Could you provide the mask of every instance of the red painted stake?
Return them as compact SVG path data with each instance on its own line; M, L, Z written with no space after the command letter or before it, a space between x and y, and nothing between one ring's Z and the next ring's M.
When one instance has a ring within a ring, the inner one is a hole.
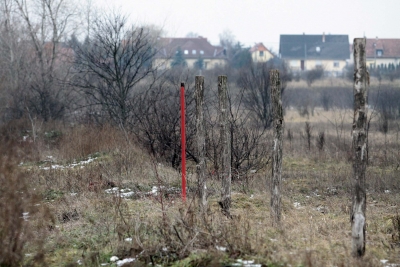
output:
M181 144L182 172L182 200L186 202L186 146L185 125L185 92L184 83L181 83L180 97L181 101Z

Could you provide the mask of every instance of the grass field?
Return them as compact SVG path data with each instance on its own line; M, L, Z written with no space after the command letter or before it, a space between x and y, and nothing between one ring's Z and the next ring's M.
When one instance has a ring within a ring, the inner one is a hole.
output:
M200 214L195 196L196 180L194 163L188 162L188 199L183 203L180 197L180 173L151 157L136 144L134 139L111 127L66 126L54 123L43 126L35 142L26 138L22 126L11 129L19 134L2 143L0 210L1 259L24 266L120 266L124 262L112 259L131 259L125 266L280 266L400 266L400 157L399 122L392 122L387 136L377 131L376 121L372 120L369 137L369 165L367 169L367 250L364 258L356 259L351 256L351 231L349 214L352 186L351 133L352 111L315 109L314 116L300 116L298 111L289 108L285 114L285 129L283 171L283 214L281 226L274 229L270 216L270 192L271 165L266 165L264 169L232 182L232 220L221 214L218 204L221 186L219 180L210 175L208 180L209 196L209 210ZM309 149L305 129L306 121L311 125L311 141ZM324 145L318 147L318 135L324 131Z

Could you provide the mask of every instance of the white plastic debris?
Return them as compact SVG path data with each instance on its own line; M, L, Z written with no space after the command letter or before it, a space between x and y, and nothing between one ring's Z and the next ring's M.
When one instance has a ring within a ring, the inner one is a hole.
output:
M385 259L383 259L379 261L383 264L385 264L389 261Z

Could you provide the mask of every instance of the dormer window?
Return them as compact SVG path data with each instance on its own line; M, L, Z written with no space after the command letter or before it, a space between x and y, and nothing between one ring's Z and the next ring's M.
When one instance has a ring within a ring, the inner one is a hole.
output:
M189 54L189 51L188 50L184 50L184 54L187 55Z
M316 48L316 52L319 53L320 53L321 49L318 45Z
M200 54L203 55L204 53L204 51L202 50L200 50Z
M192 54L195 55L196 54L196 50L192 50Z
M377 49L376 52L376 56L381 57L383 54L383 50L381 49Z

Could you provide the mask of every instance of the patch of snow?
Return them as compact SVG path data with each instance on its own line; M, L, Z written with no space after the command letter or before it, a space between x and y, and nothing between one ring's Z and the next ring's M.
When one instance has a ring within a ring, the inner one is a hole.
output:
M251 194L250 198L251 200L254 196L255 195Z
M299 202L295 202L293 203L294 207L295 208L299 208L300 207L300 203Z
M219 251L226 251L226 247L218 246L216 246L216 249Z
M76 193L70 193L71 196L76 196L78 194Z
M120 260L116 262L117 266L122 266L126 263L132 262L135 261L135 258L125 258L127 259Z
M106 266L110 264L107 263L101 263L100 266Z
M388 193L390 193L390 190L385 190L384 192L387 194Z
M116 256L112 256L110 259L110 262L114 262L119 260L120 259Z
M379 261L383 264L385 264L389 261L385 259L383 259Z
M127 242L132 242L132 238L128 237L128 238L123 239Z
M78 265L82 265L83 263L81 259L80 258L77 262Z
M28 219L30 216L29 217L29 212L23 212L22 214L22 218L26 221L28 221Z
M75 162L65 166L56 164L52 165L49 167L39 167L40 169L45 170L54 169L58 169L73 168L77 166L81 166L79 167L81 168L85 167L83 165L89 164L95 160L95 159L90 157L86 160L84 160L77 163ZM50 156L46 156L50 159L54 158L51 156Z
M168 250L168 248L167 247L164 247L163 246L162 251L167 252Z
M259 264L254 264L254 260L246 260L236 259L237 263L233 263L232 266L236 266L251 267L260 267L263 265Z

